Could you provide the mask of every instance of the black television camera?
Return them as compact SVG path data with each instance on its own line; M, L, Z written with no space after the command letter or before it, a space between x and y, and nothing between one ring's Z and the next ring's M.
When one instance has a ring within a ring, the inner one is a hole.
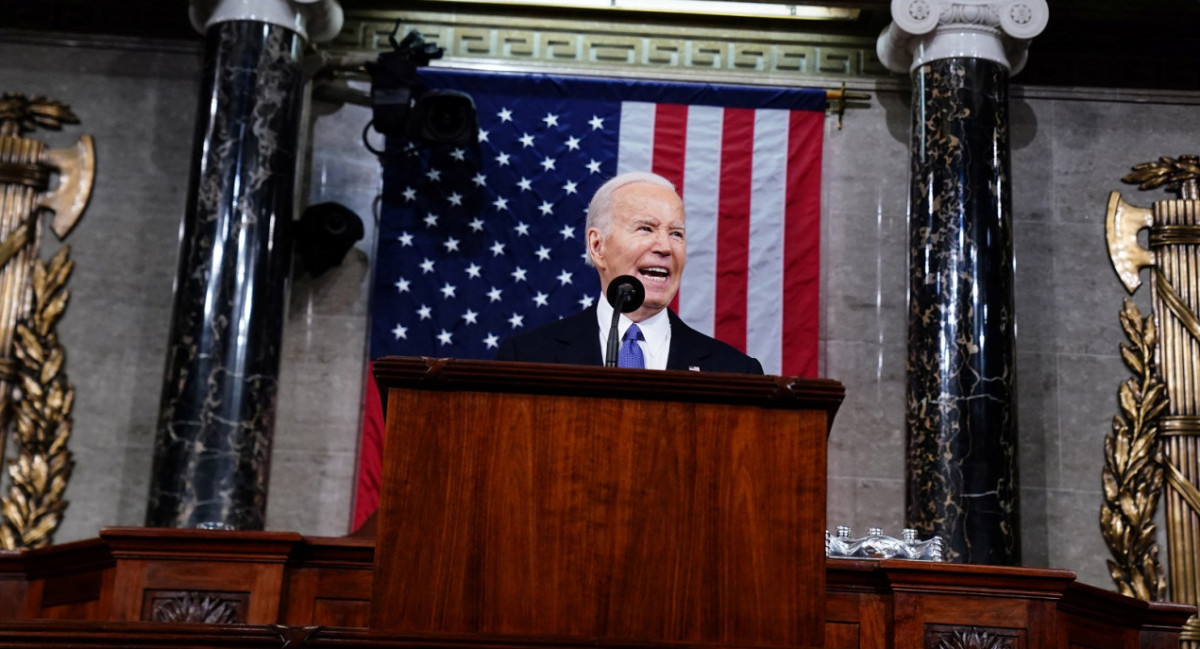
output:
M375 62L365 65L371 76L372 124L377 132L390 137L404 137L416 144L474 144L477 137L477 122L474 102L468 94L454 90L424 89L417 78L417 68L427 66L431 60L441 58L444 52L443 48L425 42L421 34L414 29L398 44L394 32L388 37L394 51L380 54Z

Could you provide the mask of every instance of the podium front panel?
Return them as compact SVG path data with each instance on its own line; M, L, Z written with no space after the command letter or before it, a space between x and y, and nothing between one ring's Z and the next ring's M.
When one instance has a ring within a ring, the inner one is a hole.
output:
M800 406L783 394L772 399L696 397L679 386L698 379L694 373L573 368L565 375L553 366L474 363L477 372L519 369L519 376L498 390L469 381L419 381L388 387L387 426L371 625L378 630L419 633L588 638L740 646L821 646L823 623L826 435L831 411ZM596 387L595 382L620 381L630 374L674 383L669 399L631 398ZM767 391L779 386L776 378L730 376L729 381L751 380ZM547 377L527 378L548 371L556 378L553 395L538 387ZM724 374L700 377L701 394Z

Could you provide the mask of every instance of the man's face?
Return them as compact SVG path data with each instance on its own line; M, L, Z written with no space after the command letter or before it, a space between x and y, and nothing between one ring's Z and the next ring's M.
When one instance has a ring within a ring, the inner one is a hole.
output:
M628 315L634 322L640 322L667 307L677 293L686 258L685 215L681 200L671 189L647 183L633 183L615 191L609 232L605 235L595 228L587 232L589 253L600 275L602 291L606 290L611 280L620 275L633 275L645 285L646 297L642 307Z

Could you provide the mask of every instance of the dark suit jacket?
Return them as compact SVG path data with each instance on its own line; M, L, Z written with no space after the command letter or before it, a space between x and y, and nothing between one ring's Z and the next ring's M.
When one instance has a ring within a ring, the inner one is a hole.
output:
M595 305L577 314L557 321L523 334L506 339L498 349L495 360L602 366L604 362L598 341L600 334ZM740 352L731 346L696 331L687 325L675 314L668 310L671 329L671 340L666 369L687 370L694 368L709 371L754 374L764 374L760 362Z

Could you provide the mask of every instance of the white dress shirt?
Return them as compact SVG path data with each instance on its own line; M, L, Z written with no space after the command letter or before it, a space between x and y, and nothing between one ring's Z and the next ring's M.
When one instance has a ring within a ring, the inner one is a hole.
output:
M671 336L670 322L666 308L637 324L644 336L643 340L637 341L643 352L645 368L665 370L667 366ZM607 348L608 335L614 309L602 295L598 300L597 316L600 330L599 341L602 359L604 359ZM618 339L622 339L626 331L633 322L623 313L618 321Z

